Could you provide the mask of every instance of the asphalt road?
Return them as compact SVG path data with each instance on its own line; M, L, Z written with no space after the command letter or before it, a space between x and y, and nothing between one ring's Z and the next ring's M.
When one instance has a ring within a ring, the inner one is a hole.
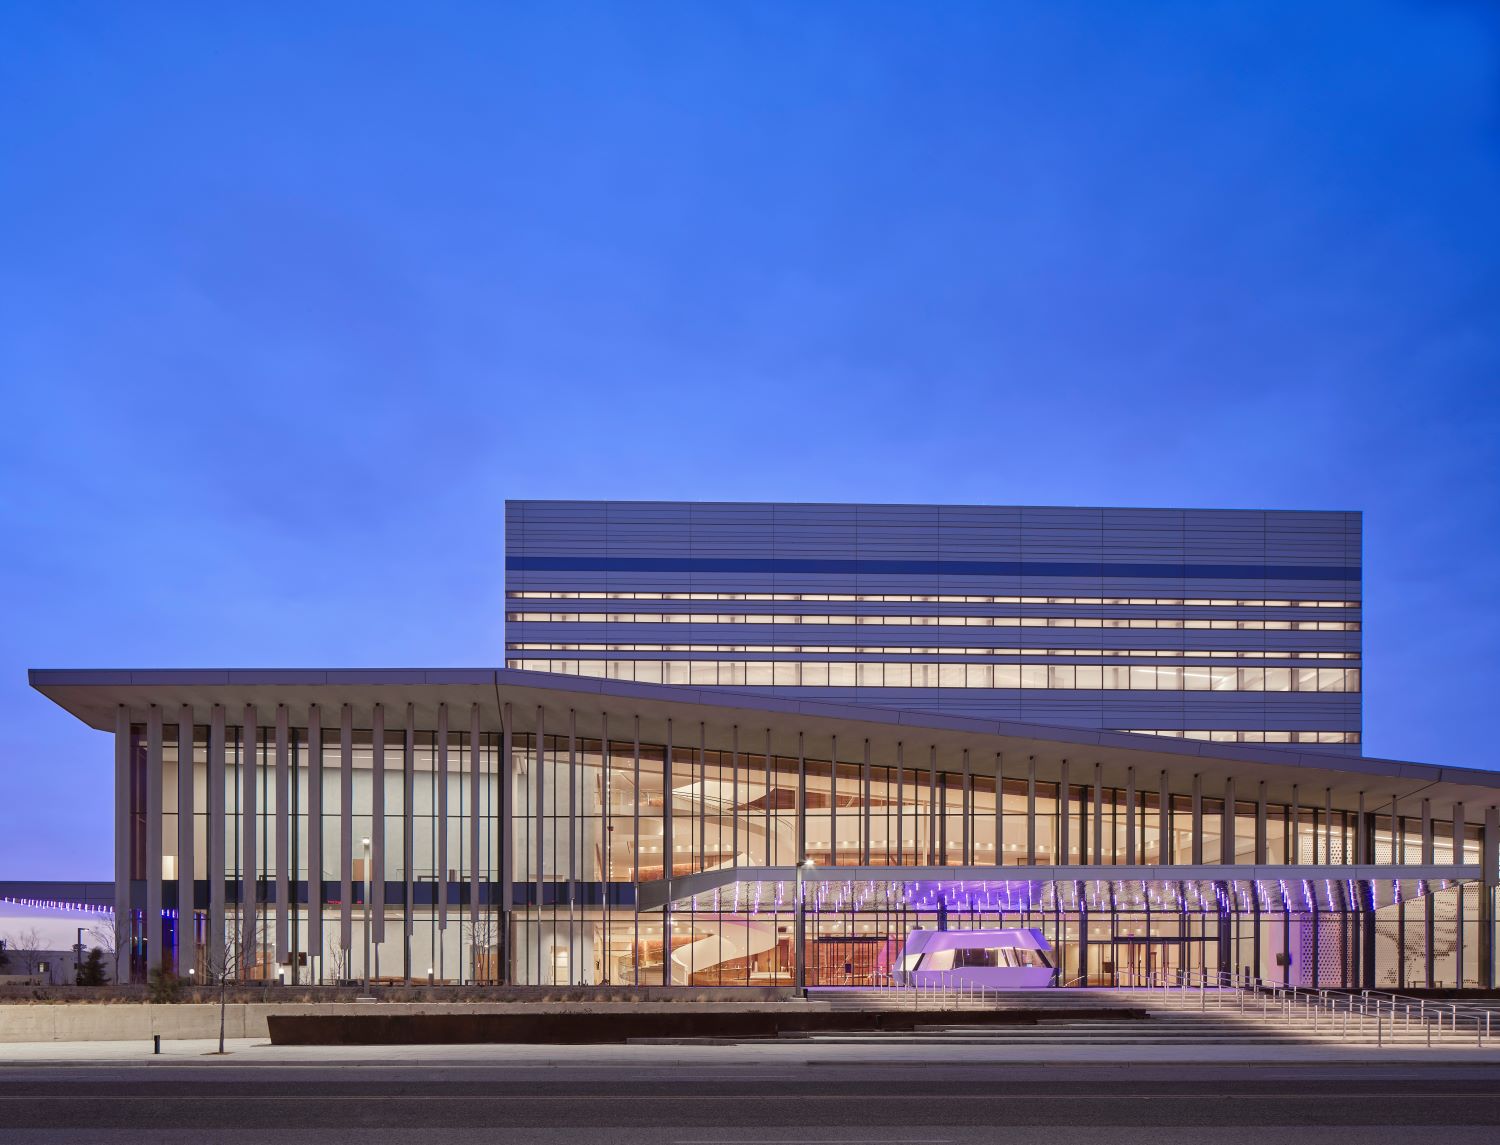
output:
M218 1065L143 1069L130 1066L23 1067L0 1070L0 1142L277 1142L535 1142L550 1145L826 1145L933 1145L985 1141L1069 1145L1073 1142L1249 1143L1312 1142L1324 1144L1431 1141L1453 1145L1500 1141L1500 1068L1484 1066L1011 1065L775 1063L716 1066L706 1062L701 1068L612 1065Z

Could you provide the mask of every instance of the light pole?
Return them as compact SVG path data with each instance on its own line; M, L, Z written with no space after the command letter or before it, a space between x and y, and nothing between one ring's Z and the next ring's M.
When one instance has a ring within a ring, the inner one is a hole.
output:
M83 954L83 927L77 927L77 939L75 949L75 984L80 983Z
M795 903L794 968L796 992L799 996L805 998L807 993L806 978L806 957L805 936L806 916L804 886L804 872L815 864L809 859L803 859L796 864Z
M371 867L371 840L366 836L362 840L364 871L363 919L364 923L364 991L368 996L370 987L371 941L370 923Z

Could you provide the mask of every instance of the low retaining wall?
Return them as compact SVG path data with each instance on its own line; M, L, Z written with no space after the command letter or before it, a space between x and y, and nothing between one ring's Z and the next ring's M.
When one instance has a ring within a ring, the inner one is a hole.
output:
M749 1000L700 999L671 1001L531 1002L522 1001L469 1003L409 1002L229 1003L225 1008L225 1030L227 1038L269 1038L269 1015L326 1016L498 1015L517 1014L548 1022L557 1016L588 1014L608 1016L636 1012L728 1014L748 1010L764 1011L778 1003ZM155 1034L170 1040L218 1038L219 1008L217 1003L154 1004L142 1003L39 1003L0 1006L0 1043L55 1041L149 1041ZM826 1002L791 1003L798 1009L826 1010Z
M149 1041L155 1034L171 1040L218 1038L220 1015L217 1004L44 1004L0 1006L0 1043L68 1041ZM224 1013L226 1037L268 1037L266 1015L275 1005L229 1004Z
M728 1010L708 1007L667 1011L620 1007L611 1012L579 1008L565 1012L514 1011L506 1013L391 1013L273 1014L268 1017L271 1042L276 1045L559 1044L617 1043L639 1039L731 1038L769 1038L815 1032L908 1031L922 1025L958 1018L966 1024L1033 1025L1045 1019L1059 1017L1130 1021L1146 1017L1143 1011L1125 1008L973 1011L838 1011L793 1007Z
M1103 1020L1128 1020L1145 1016L1142 1011L1121 1008L976 1011L833 1011L827 1002L701 1001L574 1003L230 1003L224 1010L227 1038L269 1039L277 1045L334 1045L516 1043L553 1044L617 1043L637 1038L766 1037L824 1030L901 1030L948 1019L972 1023L1032 1024L1049 1017L1085 1017ZM0 1005L0 1043L63 1041L128 1041L216 1039L219 1031L219 1006L211 1003L167 1004L134 1003L100 1004Z

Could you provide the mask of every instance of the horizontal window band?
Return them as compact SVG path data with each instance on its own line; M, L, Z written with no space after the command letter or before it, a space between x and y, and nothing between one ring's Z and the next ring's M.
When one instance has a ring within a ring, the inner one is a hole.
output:
M1153 736L1210 742L1338 744L1357 744L1361 742L1361 734L1355 731L1230 729L1203 730L1187 729L1111 729L1125 734Z
M506 558L507 571L648 572L712 573L717 572L789 574L798 573L822 573L844 575L1029 576L1112 578L1340 581L1361 581L1360 566L1197 564L1138 564L1115 562L1054 562L834 559L668 557L608 557L513 555Z
M544 612L506 612L508 623L631 624L661 625L668 624L771 626L867 627L1072 628L1122 630L1273 631L1360 631L1360 621L1244 618L1224 619L1155 617L1011 617L995 616L862 614L858 615L734 613Z
M863 605L1125 605L1135 608L1359 608L1360 600L1277 600L1265 597L1249 600L1217 600L1206 597L1110 596L981 596L934 593L644 593L630 593L570 588L553 588L549 590L510 590L504 596L511 600L581 600L585 602L612 600L739 600L746 602L856 603Z
M798 688L865 688L1096 691L1246 692L1257 693L1357 693L1360 689L1360 669L1259 667L1012 665L892 662L511 659L506 667L555 674L675 685Z
M553 642L509 642L506 651L518 652L653 653L669 659L674 655L702 653L726 653L807 656L816 655L906 657L937 656L972 659L982 663L996 657L1033 657L1083 659L1162 659L1289 660L1306 659L1360 662L1358 652L1321 650L1187 649L1027 648L879 646L749 645Z

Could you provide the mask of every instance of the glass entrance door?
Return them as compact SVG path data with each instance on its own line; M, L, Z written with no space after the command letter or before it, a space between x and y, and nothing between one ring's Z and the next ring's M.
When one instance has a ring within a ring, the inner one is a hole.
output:
M1204 965L1205 941L1202 937L1188 938L1115 938L1108 949L1112 955L1113 973L1109 984L1120 986L1145 986L1174 985L1196 977Z

